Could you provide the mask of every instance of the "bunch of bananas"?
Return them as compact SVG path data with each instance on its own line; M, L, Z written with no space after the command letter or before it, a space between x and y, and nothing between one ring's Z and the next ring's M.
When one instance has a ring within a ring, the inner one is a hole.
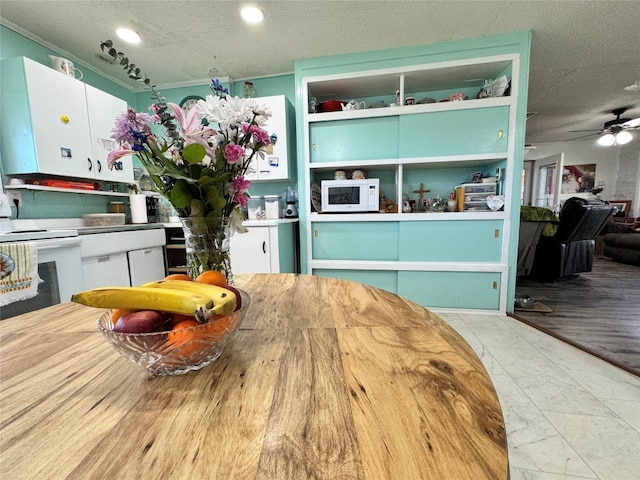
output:
M228 314L234 312L238 304L238 300L234 291L223 287L191 281L179 280L160 280L133 287L116 286L112 287L102 287L89 290L73 295L71 301L92 307L134 310L152 310L185 315L193 315L200 323L206 323L213 315Z

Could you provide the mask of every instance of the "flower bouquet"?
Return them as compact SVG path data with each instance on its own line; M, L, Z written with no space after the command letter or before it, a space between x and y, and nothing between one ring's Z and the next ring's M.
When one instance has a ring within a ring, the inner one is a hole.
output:
M114 162L127 155L135 155L146 168L154 189L171 203L181 220L185 234L187 253L187 273L193 278L206 270L219 270L232 283L228 238L232 231L244 232L242 225L244 217L239 208L247 205L249 183L245 176L257 154L263 157L269 142L269 136L264 127L271 113L266 107L260 107L254 99L231 97L218 80L213 80L211 87L214 94L199 102L186 113L175 103L167 102L135 64L130 63L125 55L114 48L111 39L101 43L101 48L125 69L130 78L141 82L150 89L156 102L150 108L152 115L129 109L117 116L112 136L121 146L107 156L109 168L113 168ZM163 134L153 133L152 125L162 126Z

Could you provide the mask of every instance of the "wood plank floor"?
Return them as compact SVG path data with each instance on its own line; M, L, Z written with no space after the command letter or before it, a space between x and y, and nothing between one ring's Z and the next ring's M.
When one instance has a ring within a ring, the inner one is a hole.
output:
M525 294L555 310L551 313L537 313L518 310L511 316L589 352L633 373L640 376L640 267L618 263L604 257L599 257L594 260L593 271L550 283L545 283L525 278L518 279L516 290L519 294Z

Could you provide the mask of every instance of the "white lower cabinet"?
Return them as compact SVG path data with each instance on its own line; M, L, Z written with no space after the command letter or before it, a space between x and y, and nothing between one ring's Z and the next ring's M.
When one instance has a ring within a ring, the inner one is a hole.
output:
M165 276L164 252L162 247L153 247L127 252L130 282L132 286L139 285L161 279Z
M127 256L126 252L122 252L82 259L82 267L85 285L85 289L91 289L106 286L129 286L130 284Z
M86 290L105 286L133 286L150 281L162 279L165 275L165 262L163 250L165 243L164 229L144 229L140 230L119 231L104 233L81 234L81 261L85 286Z
M232 271L235 273L272 273L271 260L270 234L273 231L268 227L251 227L247 233L241 234L235 233L231 239L231 253Z
M297 233L298 221L277 220L275 221L266 221L244 222L249 231L243 234L235 233L231 238L231 256L232 270L234 274L251 273L294 273L298 271L298 248Z

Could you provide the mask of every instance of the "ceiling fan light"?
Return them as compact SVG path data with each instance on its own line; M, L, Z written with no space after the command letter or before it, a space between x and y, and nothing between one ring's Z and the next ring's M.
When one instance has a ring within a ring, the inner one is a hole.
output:
M615 143L622 145L629 143L633 138L633 137L630 132L625 131L621 131L615 135Z
M615 144L616 139L613 134L609 133L603 135L597 140L597 144L601 146L611 146Z

